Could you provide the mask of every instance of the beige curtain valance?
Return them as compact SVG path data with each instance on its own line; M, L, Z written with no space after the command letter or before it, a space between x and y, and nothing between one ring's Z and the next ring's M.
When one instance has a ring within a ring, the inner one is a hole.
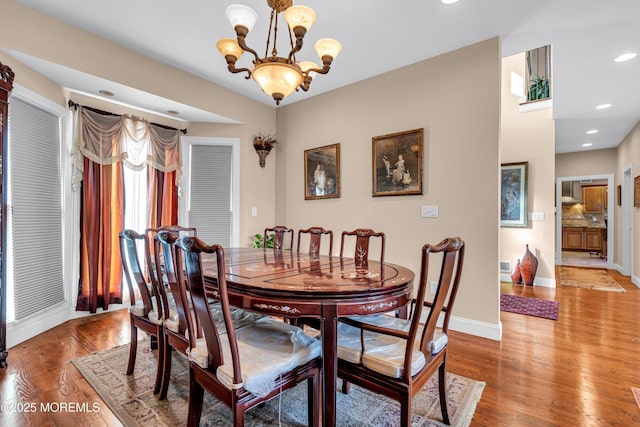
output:
M83 156L99 164L104 165L121 162L126 166L134 170L143 170L147 165L164 172L178 171L177 176L179 181L181 169L180 138L180 130L168 129L151 124L144 120L127 116L113 116L99 114L81 106L77 110L77 122L73 153L75 169L73 183L74 188L78 189L83 175Z

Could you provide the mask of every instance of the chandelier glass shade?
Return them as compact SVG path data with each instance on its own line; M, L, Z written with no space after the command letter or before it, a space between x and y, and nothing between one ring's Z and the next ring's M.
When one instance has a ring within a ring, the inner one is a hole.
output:
M265 93L273 97L278 106L282 99L298 89L308 90L315 74L327 74L333 61L342 49L341 44L334 39L320 39L313 45L322 62L322 67L311 61L298 61L295 55L303 48L303 38L316 21L316 15L312 8L300 5L292 6L292 0L267 0L271 13L265 55L261 58L256 51L247 46L245 40L247 35L254 27L257 22L258 16L254 10L244 5L234 4L227 7L225 14L236 34L237 39L225 38L218 41L217 47L227 62L228 70L232 73L246 73L245 79L253 78ZM278 56L276 46L278 27L278 15L284 11L284 18L287 24L291 49L287 57ZM236 63L245 51L253 54L252 68L236 68Z

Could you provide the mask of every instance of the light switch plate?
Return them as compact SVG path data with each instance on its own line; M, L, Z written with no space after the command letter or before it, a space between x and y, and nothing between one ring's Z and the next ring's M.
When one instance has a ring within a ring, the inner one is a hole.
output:
M422 206L421 211L421 217L426 218L437 218L438 216L438 207L437 205L435 206Z
M251 213L252 217L256 217L257 215L257 207L252 207L251 209Z
M534 221L544 221L545 217L545 214L543 213L537 213L535 212L531 214L531 219Z

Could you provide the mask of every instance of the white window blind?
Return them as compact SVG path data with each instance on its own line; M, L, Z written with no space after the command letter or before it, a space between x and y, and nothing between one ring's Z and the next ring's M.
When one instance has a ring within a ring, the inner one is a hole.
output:
M10 226L8 239L9 253L9 286L12 291L14 319L20 320L65 301L64 288L63 233L62 210L61 131L59 116L12 96L9 112L9 142L8 146Z
M198 235L202 240L209 244L215 243L228 247L231 241L232 219L231 181L232 177L232 147L217 145L191 145L191 160L189 225L196 227Z

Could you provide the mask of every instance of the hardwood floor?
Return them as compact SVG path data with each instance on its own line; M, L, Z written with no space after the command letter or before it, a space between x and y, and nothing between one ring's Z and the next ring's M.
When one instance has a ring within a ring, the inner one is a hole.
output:
M564 287L553 289L514 286L506 291L515 294L559 301L559 320L555 321L502 312L503 340L498 342L455 332L451 333L448 371L487 382L471 426L623 426L640 425L640 413L629 387L640 387L640 292L626 277L610 270L609 274L620 282L629 292L620 293ZM118 421L70 362L75 357L129 343L129 324L127 310L70 321L9 350L9 367L0 372L0 403L14 412L0 411L0 426L58 426L79 425L86 426L119 425ZM99 412L41 411L41 403L72 402L92 408L94 403L98 404ZM36 404L37 411L30 413L17 413L15 404Z

